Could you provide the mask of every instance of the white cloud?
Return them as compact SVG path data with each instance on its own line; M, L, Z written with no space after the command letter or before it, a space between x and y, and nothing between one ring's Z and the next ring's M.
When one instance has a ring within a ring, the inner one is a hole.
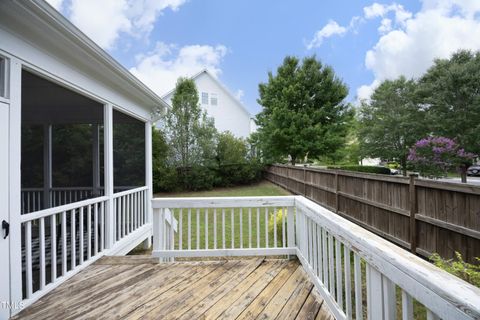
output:
M392 20L387 18L383 18L381 22L381 24L378 30L381 34L384 34L392 30Z
M379 17L383 18L389 14L390 12L394 12L395 22L402 25L406 22L405 21L412 17L412 13L406 10L405 10L403 6L395 3L388 5L381 4L377 3L373 3L372 5L364 8L364 15L366 19L371 19ZM391 24L391 20L389 18L390 22Z
M409 18L403 19L402 25L398 25L393 29L382 35L374 47L367 52L365 58L365 67L373 72L375 80L372 84L363 86L357 89L357 98L367 97L380 82L386 79L394 79L402 75L408 78L415 78L420 76L432 65L435 58L447 58L460 49L480 50L480 20L477 16L480 12L480 1L464 0L424 0L422 8L419 12ZM365 16L374 14L382 12L379 8L365 10Z
M58 11L62 11L61 10L63 2L63 0L47 0L48 3Z
M324 39L328 38L334 35L343 35L347 30L348 29L344 27L339 25L336 21L330 20L322 29L316 32L312 40L307 45L307 49L310 50L313 48L318 47L322 44Z
M156 19L165 9L177 10L186 0L104 0L100 1L96 0L72 0L69 8L70 20L98 44L105 49L111 49L122 32L136 37L147 37L152 30ZM50 1L57 2L62 0L50 0Z
M244 91L240 89L238 89L235 94L235 98L239 100L240 101L241 101L244 95Z
M220 64L227 52L227 48L222 45L213 46L205 45L190 45L178 48L174 45L159 42L153 51L144 55L137 56L137 65L130 69L131 72L159 95L163 95L174 88L177 79L181 76L191 76L199 72L204 69L208 69L215 77L221 73Z

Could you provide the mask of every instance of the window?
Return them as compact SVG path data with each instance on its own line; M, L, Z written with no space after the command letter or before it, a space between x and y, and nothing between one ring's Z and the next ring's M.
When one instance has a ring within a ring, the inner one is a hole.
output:
M215 106L219 104L218 103L217 95L213 93L211 93L211 105Z
M0 97L6 97L6 86L7 70L6 66L7 62L5 57L0 56Z
M207 104L208 106L208 99L209 101L208 94L209 93L204 92L202 92L202 104Z

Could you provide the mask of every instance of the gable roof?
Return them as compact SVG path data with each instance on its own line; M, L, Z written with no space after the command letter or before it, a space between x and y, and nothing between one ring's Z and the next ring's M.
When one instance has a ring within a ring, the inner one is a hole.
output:
M210 77L209 78L213 80L213 82L223 90L236 104L240 106L243 111L250 117L248 118L252 118L252 116L250 113L239 99L238 99L215 77L207 70L209 69L204 69L189 78L193 80L194 80L200 77L201 75L205 74ZM165 99L169 96L174 93L175 89L174 87L173 89L169 91L161 97Z

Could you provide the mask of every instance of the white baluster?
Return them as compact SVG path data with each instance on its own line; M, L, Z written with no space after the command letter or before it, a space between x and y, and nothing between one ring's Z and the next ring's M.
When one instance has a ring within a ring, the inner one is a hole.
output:
M344 265L345 271L344 269L345 277L345 304L346 306L345 311L347 318L348 319L352 319L352 311L351 290L351 257L350 250L345 244L344 246Z
M73 270L75 268L76 264L76 250L75 225L75 209L71 210L71 224L70 228L71 236L71 270Z
M56 257L57 251L56 230L56 214L51 215L51 282L55 281L57 277L57 261Z
M362 285L362 278L361 267L360 258L358 254L354 253L354 274L355 296L355 302L356 320L360 320L363 319L363 308Z
M39 245L40 255L39 259L40 265L40 290L43 290L45 286L46 282L46 273L45 252L45 226L44 219L43 217L39 219Z
M32 240L31 221L26 221L25 239L26 261L26 295L27 299L32 297L33 290L32 267Z

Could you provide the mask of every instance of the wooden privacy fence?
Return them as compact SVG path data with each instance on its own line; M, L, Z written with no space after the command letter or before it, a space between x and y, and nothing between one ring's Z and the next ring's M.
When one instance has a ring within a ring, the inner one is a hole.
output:
M402 177L334 170L287 166L283 165L273 165L266 168L266 179L296 194L302 195L369 230L421 256L428 257L435 252L446 258L453 258L455 250L460 252L466 261L475 262L475 257L480 257L480 187L420 179L413 177Z

